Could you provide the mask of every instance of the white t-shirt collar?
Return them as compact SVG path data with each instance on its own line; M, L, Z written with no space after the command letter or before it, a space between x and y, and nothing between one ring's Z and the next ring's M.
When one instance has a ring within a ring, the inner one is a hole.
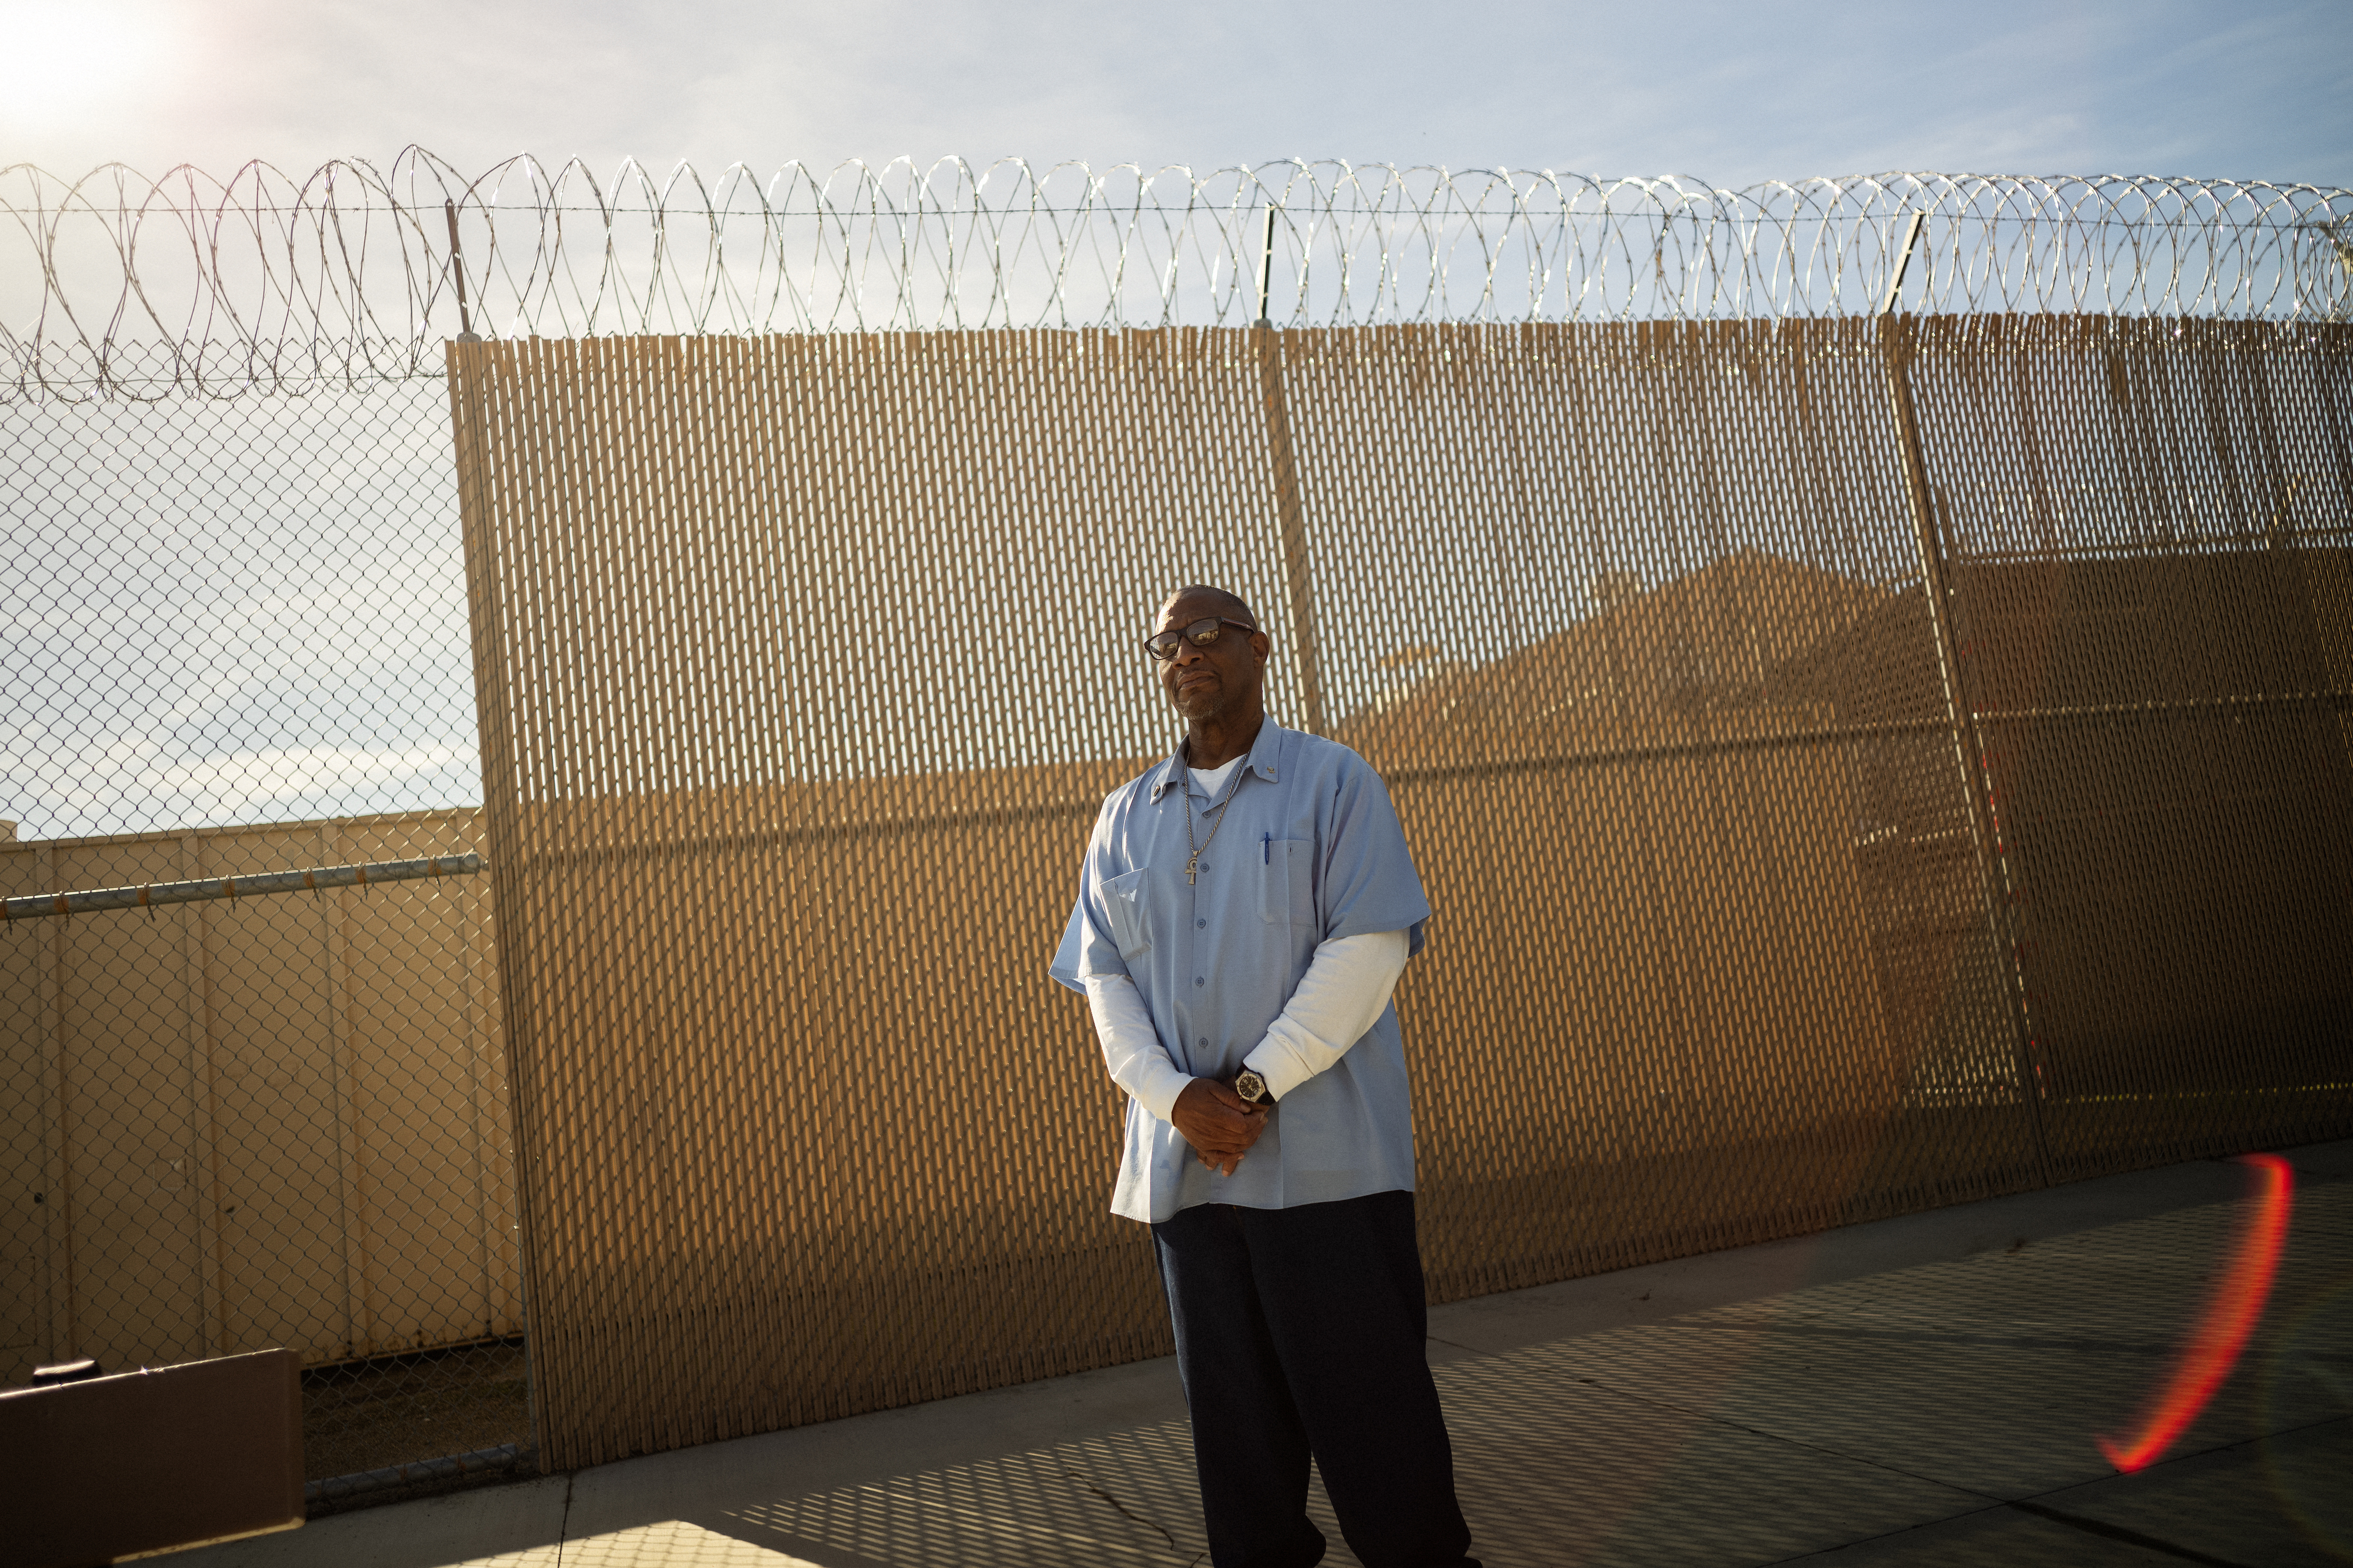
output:
M1194 782L1214 798L1234 772L1248 758L1246 754L1229 759L1227 763L1210 770L1188 769Z

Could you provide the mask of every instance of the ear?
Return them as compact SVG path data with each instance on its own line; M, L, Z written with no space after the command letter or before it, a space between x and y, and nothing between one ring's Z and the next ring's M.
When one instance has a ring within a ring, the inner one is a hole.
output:
M1271 653L1271 641L1263 630L1252 632L1250 638L1250 645L1258 656L1262 664Z

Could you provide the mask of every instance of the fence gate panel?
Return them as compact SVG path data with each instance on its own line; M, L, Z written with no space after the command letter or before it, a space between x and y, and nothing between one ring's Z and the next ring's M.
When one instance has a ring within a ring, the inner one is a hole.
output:
M2353 1059L2353 778L2347 744L2348 614L2343 593L2353 495L2322 388L2346 374L2347 331L2242 323L2154 323L2062 319L1936 323L1918 361L1963 667L2020 943L2017 962L2061 1173L2084 1173L2242 1147L2249 1137L2302 1141L2336 1124Z

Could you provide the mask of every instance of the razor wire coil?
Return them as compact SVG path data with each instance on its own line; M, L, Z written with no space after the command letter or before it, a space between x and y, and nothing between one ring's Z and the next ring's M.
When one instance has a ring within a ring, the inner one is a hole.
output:
M69 182L26 164L0 170L7 263L0 265L0 397L214 395L440 374L440 342L470 329L494 337L1241 325L1324 327L1442 321L1767 319L1872 314L1881 308L1914 213L1926 216L1897 308L1931 312L2037 312L2343 321L2353 312L2353 191L2311 185L2131 176L2027 177L1907 173L1717 188L1683 177L1633 179L1297 161L1211 171L948 160L702 173L682 163L664 176L633 161L602 181L584 163L513 158L474 178L414 146L383 165L339 160L297 178L257 162L221 180L185 165L153 180L117 163Z

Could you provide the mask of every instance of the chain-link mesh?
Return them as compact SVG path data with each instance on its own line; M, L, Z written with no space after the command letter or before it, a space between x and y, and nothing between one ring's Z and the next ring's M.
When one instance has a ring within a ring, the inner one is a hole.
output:
M1045 977L1099 797L1174 743L1134 636L1171 583L1227 583L1256 605L1274 641L1273 711L1358 746L1388 780L1437 914L1403 987L1431 1291L1454 1298L2101 1171L2353 1128L2347 475L2336 461L2349 329L1959 319L1932 321L605 340L451 347L521 1143L543 1438L551 1463L579 1464L1099 1364L1166 1348L1144 1231L1105 1215L1119 1116L1081 1004ZM1261 879L1247 851L1202 873Z
M9 897L376 866L379 884L40 918L15 910L0 939L7 1060L5 1284L0 1287L0 1377L18 1383L35 1363L89 1355L111 1371L284 1344L306 1356L306 1461L316 1482L478 1450L492 1465L528 1447L511 1133L486 879L382 882L384 864L480 849L479 781L445 390L435 381L218 401L21 400L0 408L0 502L12 544L0 581L12 644L0 679L11 842L0 843L0 893Z

